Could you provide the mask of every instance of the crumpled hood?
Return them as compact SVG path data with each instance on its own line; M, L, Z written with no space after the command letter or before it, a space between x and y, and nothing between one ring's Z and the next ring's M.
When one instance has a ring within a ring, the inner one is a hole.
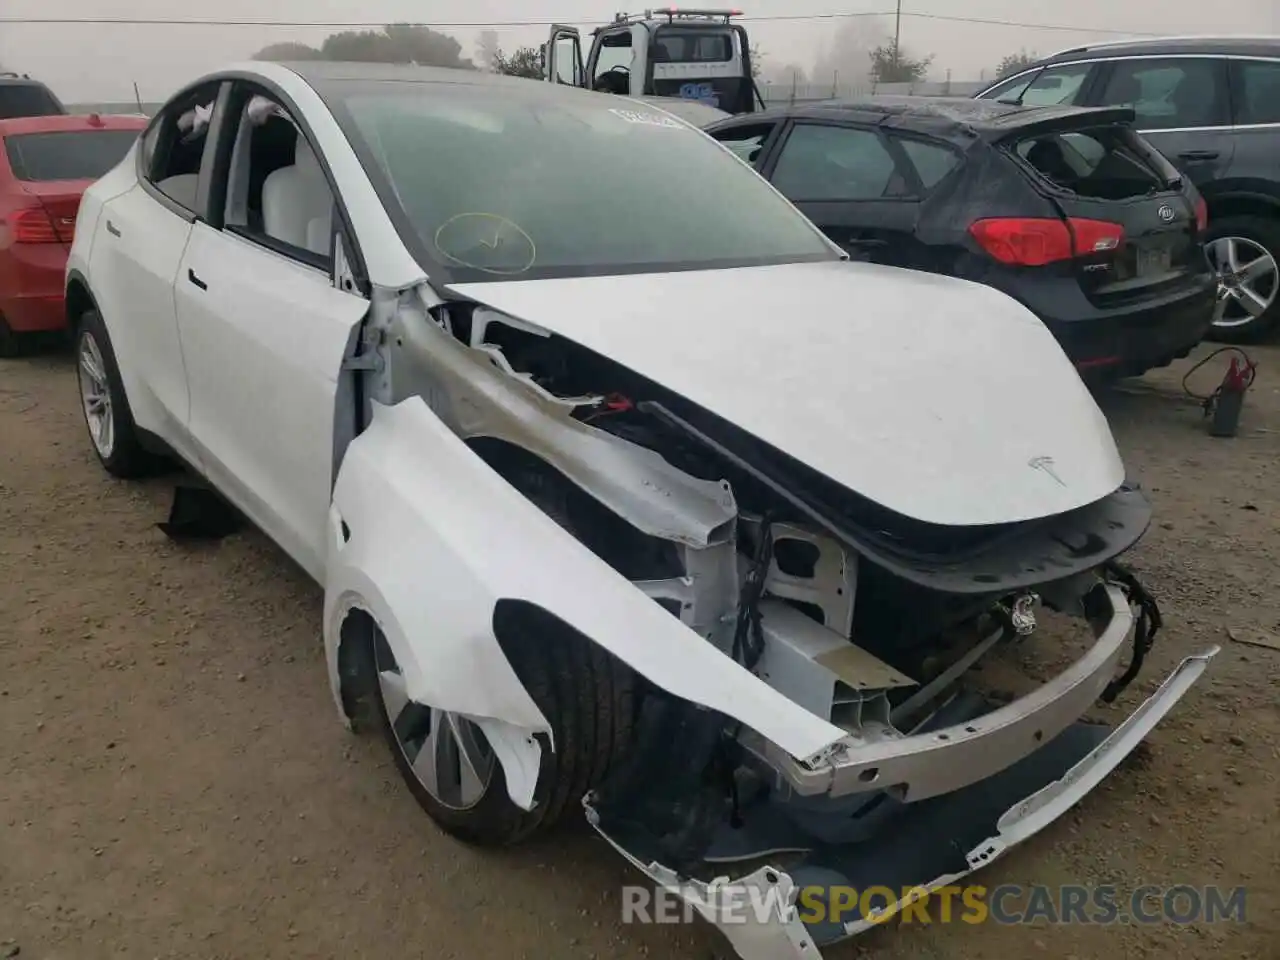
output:
M860 263L824 262L735 269L567 279L457 284L449 289L589 348L711 411L853 491L900 514L937 525L977 525L1013 522L1057 514L1100 500L1122 484L1125 471L1104 416L1045 326L1021 304L991 288L943 276Z

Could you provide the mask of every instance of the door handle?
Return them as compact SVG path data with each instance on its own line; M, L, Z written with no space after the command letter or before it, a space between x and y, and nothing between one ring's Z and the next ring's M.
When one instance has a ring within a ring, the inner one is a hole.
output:
M118 238L122 236L121 231L116 227L112 221L108 220L106 223L106 228L109 234Z
M194 271L195 270L189 268L188 273L188 278L191 283L201 290L207 290L208 288L207 284L198 277Z
M1192 150L1179 153L1179 158L1188 161L1205 161L1218 159L1220 155L1220 151L1214 150Z

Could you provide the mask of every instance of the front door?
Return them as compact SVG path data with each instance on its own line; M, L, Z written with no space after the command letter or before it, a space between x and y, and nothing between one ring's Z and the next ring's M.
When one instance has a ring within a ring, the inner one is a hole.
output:
M342 363L355 329L369 308L365 298L336 289L326 271L263 247L244 237L196 223L179 271L176 302L191 394L191 432L208 477L318 581L323 574L326 523L333 476L335 406Z
M211 211L210 222L196 222L177 273L175 301L191 399L190 431L208 478L318 581L323 577L335 455L335 418L343 361L370 306L364 296L339 289L333 278L335 237L345 235L336 216L333 188L317 153L281 106L254 88L237 86L221 135L235 140L226 189L211 190L213 196L227 198L224 209Z
M582 87L586 86L581 49L580 33L576 28L555 23L551 28L549 39L544 49L544 79L553 83Z

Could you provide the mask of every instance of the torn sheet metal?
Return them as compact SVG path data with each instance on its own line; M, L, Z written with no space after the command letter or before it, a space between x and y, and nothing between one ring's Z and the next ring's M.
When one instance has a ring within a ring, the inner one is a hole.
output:
M887 800L865 818L872 822L867 835L850 842L817 840L802 817L787 818L777 809L753 824L750 811L734 834L757 834L757 850L741 843L736 851L728 850L729 840L715 839L707 862L760 859L770 851L803 850L803 862L786 872L767 866L734 881L725 875L709 882L690 879L645 855L642 838L614 829L588 797L587 820L633 865L658 886L674 894L719 928L742 960L819 960L819 949L848 938L884 921L922 893L948 886L994 861L1062 816L1092 790L1128 756L1196 682L1220 649L1216 647L1183 661L1154 693L1117 728L1080 722L1072 726L1042 748L993 777L956 792L910 805ZM863 917L853 905L849 916L832 919L830 909L836 888L860 892L880 886L903 895L897 903ZM785 906L760 894L765 887L775 887L787 894ZM760 911L761 903L778 906L775 911Z

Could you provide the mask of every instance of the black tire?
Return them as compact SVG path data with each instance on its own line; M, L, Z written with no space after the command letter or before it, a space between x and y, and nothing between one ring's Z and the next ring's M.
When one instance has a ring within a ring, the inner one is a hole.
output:
M91 446L108 474L123 479L134 479L154 474L159 464L158 459L143 448L119 372L110 337L98 311L88 311L82 317L75 334L75 356L77 367L77 384L81 387L82 407ZM91 342L102 360L105 376L105 387L109 402L107 413L112 422L112 440L106 454L95 440L84 395L83 385L87 375L83 360L87 342Z
M398 769L421 806L448 833L468 843L486 846L509 846L552 829L567 811L580 809L583 796L600 785L631 747L637 712L637 678L634 672L594 643L536 608L515 606L500 609L494 621L514 671L551 726L555 751L546 738L540 738L541 762L532 811L523 811L510 800L501 764L496 762L482 798L464 811L445 805L432 796L414 773L397 736L377 676L377 670L392 656L380 634L373 633L374 663L367 666L375 696L377 719ZM573 527L564 480L539 467L526 465L505 471L511 482L534 504L572 534Z
M1280 220L1249 216L1225 217L1217 222L1211 219L1205 240L1207 244L1228 237L1238 237L1256 244L1266 250L1276 263L1280 265ZM1265 312L1249 321L1230 326L1220 326L1216 322L1207 335L1207 339L1218 342L1239 344L1256 343L1271 334L1280 322L1280 289L1276 289L1276 295ZM1280 274L1272 281L1280 286ZM1228 309L1232 309L1233 304L1228 304Z
M470 844L493 847L510 846L554 828L568 810L581 810L580 799L597 786L624 756L631 741L634 724L635 674L590 641L544 616L533 613L523 617L528 634L506 645L514 669L551 726L556 750L541 736L541 763L532 811L524 811L511 802L501 764L495 760L481 799L462 810L436 800L415 773L396 733L379 683L373 679L377 721L397 768L418 803L446 832ZM373 636L378 665L385 668L390 652L380 634ZM371 662L368 667L376 679L376 669Z

